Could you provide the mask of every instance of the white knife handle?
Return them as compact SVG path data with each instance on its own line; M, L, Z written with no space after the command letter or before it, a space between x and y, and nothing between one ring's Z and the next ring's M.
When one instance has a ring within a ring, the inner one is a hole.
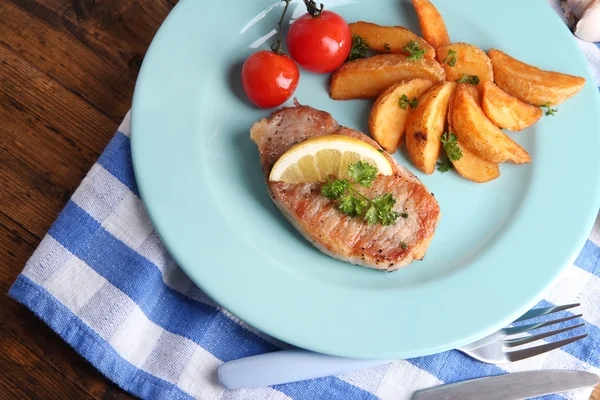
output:
M229 389L236 389L266 386L287 383L345 373L389 363L394 360L353 359L326 355L298 349L273 352L226 362L218 368L218 377L221 384Z

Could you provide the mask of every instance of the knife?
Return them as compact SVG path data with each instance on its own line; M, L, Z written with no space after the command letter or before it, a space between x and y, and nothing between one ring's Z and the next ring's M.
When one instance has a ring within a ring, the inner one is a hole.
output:
M592 373L580 371L554 370L546 370L544 371L529 371L481 378L443 385L418 391L413 394L412 400L478 400L482 399L491 400L519 400L534 397L592 387L596 386L599 381L598 376Z

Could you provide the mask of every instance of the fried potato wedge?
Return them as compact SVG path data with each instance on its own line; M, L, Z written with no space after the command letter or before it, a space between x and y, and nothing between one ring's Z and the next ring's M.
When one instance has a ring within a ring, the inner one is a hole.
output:
M484 183L500 177L500 171L498 163L488 161L481 158L469 150L458 141L457 144L462 152L462 157L457 161L451 161L453 166L460 175L467 179L477 183Z
M458 87L455 93L452 106L452 127L458 139L466 148L474 153L482 159L497 163L509 161L517 164L526 163L531 161L529 154L488 119L481 108L464 87Z
M411 0L418 17L419 23L423 37L431 46L436 49L449 43L450 41L445 23L441 15L435 6L428 0Z
M481 96L477 86L470 84L463 83L459 83L456 88L461 87L461 90L464 91L470 95L475 101L478 105L481 105Z
M500 177L500 171L498 163L491 162L483 159L468 149L458 140L456 145L461 149L462 157L457 161L451 161L454 167L460 175L467 179L477 183L484 183ZM448 110L448 132L454 132L452 124L453 105L455 96L454 92L450 99ZM475 99L478 96L478 92L473 85L460 84L457 86L464 86L468 92L474 92Z
M381 92L397 82L419 78L427 79L437 83L445 79L443 68L434 60L426 59L408 60L407 56L399 54L384 54L348 62L332 74L330 97L335 100L344 100L362 98L370 98L378 96Z
M558 105L581 90L585 83L585 78L544 70L517 60L499 50L491 49L488 53L491 60L496 84L506 92L524 102L537 106L545 104Z
M437 59L442 65L446 73L446 79L452 81L456 81L460 79L465 75L473 75L478 77L480 83L488 81L493 81L493 73L492 64L489 58L484 51L473 45L461 42L453 42L437 48Z
M392 53L400 53L409 54L402 48L412 41L418 44L420 48L425 50L424 58L431 59L435 59L435 52L434 48L422 38L418 36L409 30L401 26L382 26L368 22L360 21L349 24L351 33L361 36L371 49L381 52Z
M426 92L422 97L417 107L410 112L406 130L406 144L409 155L417 168L426 174L431 174L435 171L436 162L439 156L441 144L440 138L444 131L445 122L450 98L456 85L454 82L444 82L435 86Z
M390 153L394 153L399 145L401 140L404 135L411 106L405 105L406 109L399 107L399 99L404 95L411 99L415 98L419 99L423 93L433 86L433 82L429 80L417 78L409 81L402 81L391 86L379 95L371 111L369 121L369 127L371 135L384 149Z
M482 87L482 99L481 106L488 118L495 124L500 127L513 131L519 131L527 127L532 125L540 119L543 113L541 108L522 102L517 98L507 93L492 82L485 82Z

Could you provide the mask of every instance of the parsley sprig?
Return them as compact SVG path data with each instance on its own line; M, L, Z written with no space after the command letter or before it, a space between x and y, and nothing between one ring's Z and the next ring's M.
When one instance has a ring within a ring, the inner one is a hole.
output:
M452 165L449 159L447 158L445 158L441 161L437 161L436 164L438 171L440 171L442 173L448 172L451 168L452 170Z
M442 133L441 139L442 145L448 157L452 161L457 161L461 159L463 155L462 151L458 146L457 136L453 133L449 132Z
M416 60L424 57L426 51L425 49L421 49L419 45L415 42L411 40L407 44L401 48L408 53L409 53L408 60Z
M393 210L396 200L389 192L371 199L363 195L354 185L359 185L370 189L377 176L377 168L366 162L360 161L348 166L348 179L329 180L323 186L321 191L324 196L332 200L339 200L338 208L343 213L351 217L362 216L369 226L379 223L384 226L393 225L401 214Z
M455 66L455 65L457 61L457 52L451 49L450 48L446 57L443 61L443 62L451 67Z
M479 84L480 80L477 75L467 75L463 73L462 77L461 78L456 80L457 83L465 83L472 84L476 85Z
M412 100L405 94L403 94L398 100L398 104L401 109L406 110L408 105L409 106L413 109L417 107L418 103L417 97L413 97Z
M557 112L559 111L558 108L551 108L551 104L549 100L548 102L539 106L539 107L543 109L546 108L545 115L548 116L552 116Z
M366 57L369 49L369 46L363 38L356 34L352 34L352 44L351 49L346 61L350 61Z
M438 161L436 164L439 171L443 173L449 171L452 167L451 161L457 161L461 159L463 155L462 150L458 147L458 143L457 138L455 134L450 132L445 132L440 137L442 144L442 146L446 152L447 158L442 161Z

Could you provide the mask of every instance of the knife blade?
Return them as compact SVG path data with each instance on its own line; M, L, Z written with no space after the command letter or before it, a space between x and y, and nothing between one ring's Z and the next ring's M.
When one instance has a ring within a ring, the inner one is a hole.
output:
M413 394L412 400L477 400L485 398L487 400L518 400L597 386L599 380L598 376L592 373L580 371L554 370L546 370L544 371L532 371L480 378L443 385L418 391Z

